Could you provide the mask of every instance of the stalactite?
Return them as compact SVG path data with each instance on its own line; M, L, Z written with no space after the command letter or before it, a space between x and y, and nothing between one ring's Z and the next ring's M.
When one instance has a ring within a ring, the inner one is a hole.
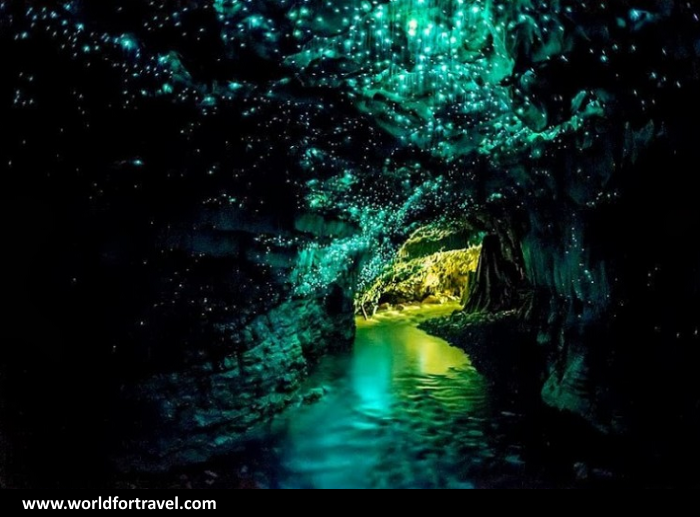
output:
M495 235L488 235L484 240L481 255L473 284L464 311L473 313L480 312L497 312L515 308L518 298L518 289L522 287L522 280L517 273L516 265L505 258L502 249L501 239Z

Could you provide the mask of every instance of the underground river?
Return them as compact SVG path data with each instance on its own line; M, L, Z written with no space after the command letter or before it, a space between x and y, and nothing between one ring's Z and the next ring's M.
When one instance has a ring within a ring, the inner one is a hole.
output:
M467 488L483 486L523 486L532 483L533 478L522 455L522 417L495 396L484 377L475 370L466 354L417 328L421 321L451 314L458 306L441 306L378 314L372 321L358 320L357 336L351 352L326 357L309 381L309 389L326 393L317 401L291 409L277 419L265 437L260 437L247 453L257 450L260 455L251 462L260 466L245 473L255 485L288 488Z

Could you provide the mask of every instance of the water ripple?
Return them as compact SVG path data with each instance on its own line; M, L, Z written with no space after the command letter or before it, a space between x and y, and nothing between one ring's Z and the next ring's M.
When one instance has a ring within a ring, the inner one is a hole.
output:
M493 409L488 384L472 366L464 353L417 329L418 321L440 312L450 313L453 308L442 308L404 318L384 316L380 321L360 324L351 358L342 355L326 359L310 382L327 385L329 394L317 403L290 411L284 419L283 430L275 444L282 467L278 484L286 488L472 488L493 468L500 474L523 466L519 445L511 441L504 429L518 416Z

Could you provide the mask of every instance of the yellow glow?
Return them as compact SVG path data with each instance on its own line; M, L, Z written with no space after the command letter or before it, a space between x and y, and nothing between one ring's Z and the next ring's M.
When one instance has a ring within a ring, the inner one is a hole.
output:
M460 350L451 346L442 339L429 335L417 328L419 323L428 319L448 316L460 308L459 304L454 303L440 306L418 308L410 307L403 312L393 311L378 314L373 320L366 321L362 318L357 319L358 339L370 341L379 353L384 342L401 342L401 351L393 354L392 363L393 375L401 375L409 371L421 374L436 375L445 375L455 368L463 368L471 365L468 357Z

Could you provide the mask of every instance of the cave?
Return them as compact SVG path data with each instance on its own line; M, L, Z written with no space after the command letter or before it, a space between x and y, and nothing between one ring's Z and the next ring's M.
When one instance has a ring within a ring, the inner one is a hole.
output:
M683 488L699 486L700 387L693 381L700 349L700 222L694 176L700 154L696 131L700 117L700 7L681 0L345 0L207 0L136 2L125 0L0 0L0 117L6 128L0 148L2 234L5 239L4 320L0 363L0 488Z
M415 308L432 305L442 305L448 303L460 303L464 306L476 284L478 267L481 256L481 235L465 224L431 224L416 230L405 243L400 246L395 256L384 264L379 275L359 289L355 296L356 300L357 313L367 319L383 311L403 311L410 307Z

